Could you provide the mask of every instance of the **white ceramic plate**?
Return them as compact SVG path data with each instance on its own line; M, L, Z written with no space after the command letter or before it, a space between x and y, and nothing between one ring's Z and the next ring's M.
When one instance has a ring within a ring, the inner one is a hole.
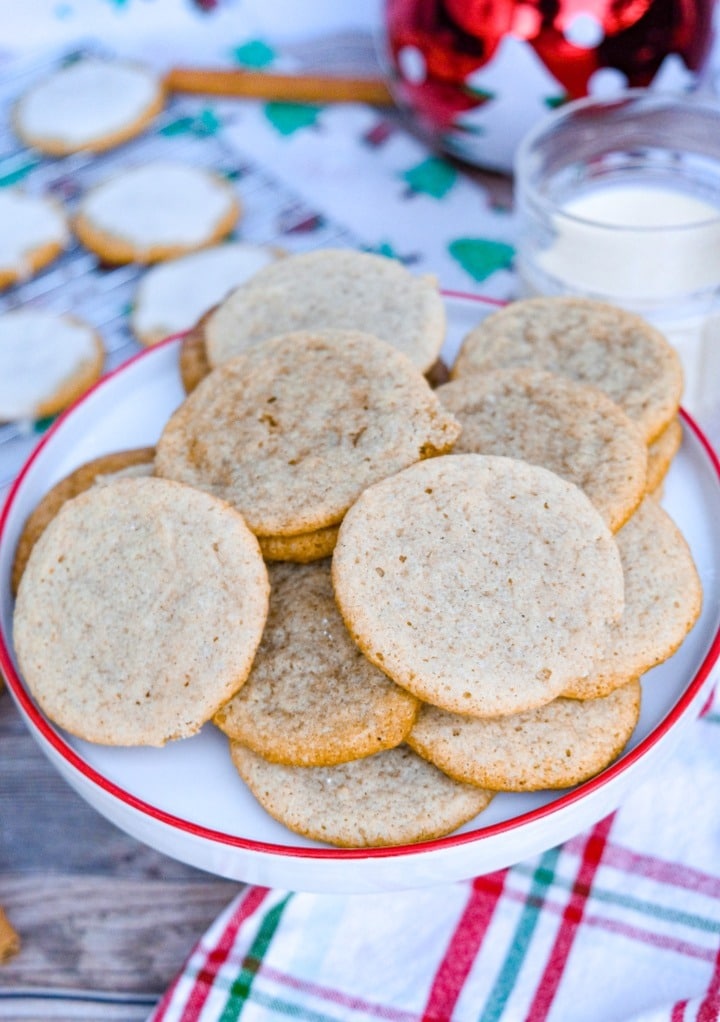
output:
M703 614L679 652L644 678L642 717L624 756L595 778L569 791L498 795L485 812L450 837L416 845L362 851L334 849L296 836L263 812L231 766L225 737L210 724L197 736L160 749L119 749L92 745L57 730L39 711L17 671L11 640L12 602L9 583L12 555L25 518L48 488L82 462L107 451L154 443L170 413L184 397L177 370L177 340L147 351L103 380L53 426L25 465L9 495L0 520L0 666L27 725L53 764L84 799L125 831L162 852L216 874L273 887L326 892L366 892L407 888L466 878L507 866L552 847L603 818L678 740L700 712L712 682L710 674L720 652L720 464L696 426L684 415L684 442L666 481L664 504L689 541L705 590ZM451 361L463 334L493 307L479 300L448 295L449 335L444 355Z

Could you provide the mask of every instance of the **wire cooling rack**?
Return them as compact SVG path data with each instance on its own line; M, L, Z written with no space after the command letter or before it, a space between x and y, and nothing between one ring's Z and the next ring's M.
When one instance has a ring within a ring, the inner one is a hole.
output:
M238 101L171 96L164 110L143 135L105 154L77 154L60 158L47 157L23 146L12 130L11 110L18 97L33 84L60 66L90 53L109 55L94 46L83 46L54 57L28 58L5 69L0 81L0 187L17 185L30 194L50 194L60 201L71 215L85 190L125 168L161 158L182 161L222 173L233 183L244 211L234 237L251 243L277 245L291 252L323 247L361 247L362 242L342 225L333 222L321 211L309 207L303 198L274 177L270 168L260 165L249 152L241 151L227 130L239 115ZM96 256L76 241L62 256L37 276L0 293L0 313L22 306L62 313L70 312L89 323L101 334L106 351L105 372L113 369L141 349L130 331L129 318L136 289L146 268L134 264L117 267L101 266ZM0 423L0 500L47 425L45 421Z

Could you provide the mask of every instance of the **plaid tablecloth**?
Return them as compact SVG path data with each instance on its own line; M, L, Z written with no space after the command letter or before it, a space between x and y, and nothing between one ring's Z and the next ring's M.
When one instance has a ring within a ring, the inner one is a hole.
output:
M720 704L712 702L694 728L690 739L613 813L588 831L533 859L466 882L392 894L329 896L249 887L242 892L198 942L183 969L151 1017L153 1022L231 1022L289 1018L311 1022L377 1022L461 1022L710 1022L720 1016Z

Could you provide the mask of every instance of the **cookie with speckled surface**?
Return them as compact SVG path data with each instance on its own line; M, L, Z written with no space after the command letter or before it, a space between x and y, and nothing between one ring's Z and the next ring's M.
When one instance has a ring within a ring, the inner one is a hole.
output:
M361 331L375 335L403 352L425 373L436 361L445 337L446 319L444 304L434 277L413 275L395 259L348 249L323 249L284 258L265 268L231 294L209 318L205 330L207 352L210 363L217 366L262 340L282 333L323 329Z
M493 793L474 786L456 782L404 745L355 761L330 767L291 767L268 762L238 743L230 742L232 760L241 777L267 812L290 829L312 839L343 847L377 847L413 843L442 837L472 819L490 803Z
M665 478L675 456L681 447L683 434L683 427L680 419L677 415L648 447L648 458L646 488L648 493L654 493L659 489Z
M151 477L123 479L92 487L63 505L33 548L19 586L14 616L14 642L22 675L42 710L58 725L89 741L111 745L162 745L171 740L192 735L241 687L248 675L267 616L269 583L257 541L235 510L213 496L168 480Z
M191 393L204 378L210 373L212 368L208 362L205 344L204 326L212 310L200 318L196 324L186 332L180 344L179 356L179 370L182 384L186 394Z
M26 521L16 549L11 576L12 591L16 593L28 558L33 547L47 526L66 502L96 484L100 484L124 474L153 474L154 447L148 447L115 452L103 455L81 465L55 484L42 498Z
M309 532L288 536L258 536L260 548L266 561L270 562L291 561L304 564L330 556L335 546L339 529L339 525L332 525Z
M605 303L583 298L544 297L519 300L490 315L464 338L451 373L453 380L475 372L482 374L491 369L530 366L569 376L579 382L594 385L609 395L640 428L646 443L653 441L677 413L683 386L683 375L679 356L663 335L641 317Z
M615 540L584 492L546 469L516 459L472 454L459 454L419 463L365 490L347 514L341 526L331 565L336 598L348 630L368 658L420 699L448 710L478 716L497 716L541 705L560 695L570 680L587 674L607 643L612 624L619 619L623 608L622 568Z
M415 720L418 704L414 697L396 685L365 658L349 636L335 604L328 560L303 565L288 563L269 566L271 590L270 608L264 634L248 679L238 694L215 715L214 722L229 736L270 761L299 766L328 766L357 759L401 744Z
M55 156L62 156L81 151L100 152L111 149L142 132L162 109L165 102L165 91L160 76L151 68L129 61L104 59L88 56L61 67L24 92L11 112L14 130L24 143L41 152Z
M74 221L74 229L80 241L106 264L153 263L181 256L219 241L233 229L241 213L241 205L231 184L218 174L197 166L169 160L156 160L119 171L107 180L90 189L80 202Z
M543 706L522 713L491 719L472 718L423 705L407 741L414 750L456 780L497 791L530 791L571 787L596 775L619 756L635 729L640 714L641 686L635 679L604 698L582 701L559 698Z
M644 496L647 471L647 448L638 428L614 402L598 389L543 370L521 368L500 370L460 378L439 388L437 392L444 406L455 415L463 428L453 452L501 455L521 459L547 468L583 489L613 532L617 530L636 508Z
M655 500L648 497L616 536L625 578L625 609L619 622L614 626L605 652L588 677L571 681L562 694L575 698L594 698L605 695L626 682L628 678L642 674L665 660L677 650L697 620L702 607L702 585L688 544L670 516Z
M240 509L251 529L260 536L298 536L338 524L348 507L368 485L416 461L449 451L460 430L456 421L442 406L424 378L405 355L371 335L353 331L318 331L284 335L258 344L221 366L204 379L172 415L157 444L156 473L213 492Z

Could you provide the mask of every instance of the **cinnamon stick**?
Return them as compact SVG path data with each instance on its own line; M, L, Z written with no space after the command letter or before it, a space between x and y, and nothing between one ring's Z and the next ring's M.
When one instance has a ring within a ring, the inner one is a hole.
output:
M386 83L381 79L366 77L347 77L320 75L298 75L248 71L232 69L227 70L184 67L175 67L168 72L165 79L166 88L171 91L194 93L202 93L276 101L307 103L317 102L324 103L357 102L383 106L392 105L392 98Z

